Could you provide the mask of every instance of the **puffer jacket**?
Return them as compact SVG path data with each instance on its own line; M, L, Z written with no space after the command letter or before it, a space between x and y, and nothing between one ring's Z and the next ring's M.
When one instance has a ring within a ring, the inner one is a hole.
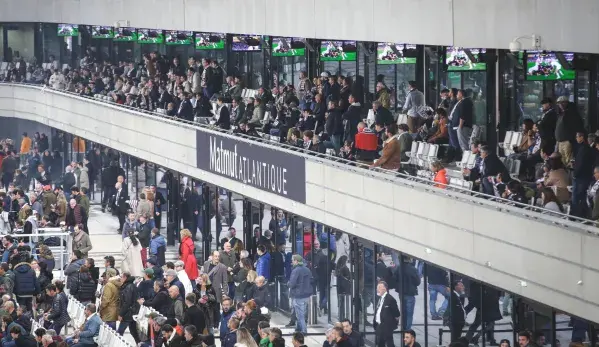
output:
M52 307L48 318L58 325L66 325L70 320L70 318L67 310L68 302L68 298L64 292L59 292L61 293L57 293L53 299Z
M81 170L79 177L79 182L78 180L79 186L80 188L84 188L89 189L90 184L89 179L88 168L86 167L82 167Z
M133 321L133 315L137 314L139 308L137 303L138 295L137 288L134 283L135 277L131 276L122 284L120 291L120 305L119 316L121 316L123 322L128 322Z
M119 293L119 288L121 284L119 278L110 279L103 289L99 311L100 316L104 322L112 322L117 321L118 317L119 303L120 298Z
M85 272L83 273L79 272L76 282L70 293L81 302L95 301L95 294L97 287L97 283L93 279L89 272Z
M256 271L259 276L263 276L267 280L271 279L270 278L270 267L271 257L269 253L264 254L258 258L256 266Z
M14 292L17 296L22 295L37 295L40 291L39 283L37 280L35 272L32 268L30 264L26 262L16 264L14 268L15 278Z
M84 259L78 259L76 260L71 262L67 267L64 272L67 277L67 288L70 290L74 289L73 288L76 284L78 277L80 267L85 263Z

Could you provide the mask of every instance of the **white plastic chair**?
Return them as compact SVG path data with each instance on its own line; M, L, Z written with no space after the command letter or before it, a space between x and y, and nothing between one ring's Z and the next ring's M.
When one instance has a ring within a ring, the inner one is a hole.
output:
M462 157L461 161L457 163L457 167L462 168L462 169L467 167L467 164L470 159L471 155L472 157L472 152L470 151L464 151L462 155Z

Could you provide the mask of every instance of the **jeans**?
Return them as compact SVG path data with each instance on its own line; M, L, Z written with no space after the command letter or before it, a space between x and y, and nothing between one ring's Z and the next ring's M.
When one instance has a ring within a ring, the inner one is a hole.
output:
M472 136L472 128L470 127L465 127L465 126L460 129L459 127L457 130L458 139L460 147L464 151L466 151L470 149L470 143L469 145L471 134Z
M60 335L61 331L63 327L63 325L55 323L52 323L50 327L50 329L52 329L57 333L55 334Z
M307 327L305 319L306 315L306 308L309 298L292 298L292 303L296 316L296 330L302 333L307 333Z
M118 327L117 332L119 335L123 336L126 329L129 328L129 330L136 343L140 343L140 340L137 329L137 323L134 321L121 321Z
M447 290L447 287L443 285L429 284L428 288L429 292L429 305L431 316L442 316L447 309L448 305L449 294ZM444 295L444 300L441 306L437 312L436 303L438 294Z
M342 146L342 135L332 135L331 137L331 141L335 149L335 150L337 154Z
M405 325L403 329L403 330L407 330L411 329L413 319L415 304L416 301L415 296L412 296L404 295L404 309Z

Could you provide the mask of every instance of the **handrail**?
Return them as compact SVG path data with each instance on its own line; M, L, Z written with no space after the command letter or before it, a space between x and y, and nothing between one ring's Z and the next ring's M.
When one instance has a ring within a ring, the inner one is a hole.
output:
M280 142L275 146L265 139L248 136L244 134L235 134L230 130L226 130L207 125L180 119L158 113L109 102L63 90L58 90L45 86L23 83L12 83L0 82L0 85L6 85L24 87L85 100L106 107L123 110L151 119L165 121L170 124L196 130L200 130L208 132L271 149L301 156L311 161L383 180L414 189L444 196L468 203L529 218L570 229L572 228L599 236L599 231L596 227L596 221L573 216L539 207L516 202L499 197L447 185L445 190L431 187L432 183L428 180L398 172L379 168L371 168L366 165L326 154L317 153L306 149L294 147Z

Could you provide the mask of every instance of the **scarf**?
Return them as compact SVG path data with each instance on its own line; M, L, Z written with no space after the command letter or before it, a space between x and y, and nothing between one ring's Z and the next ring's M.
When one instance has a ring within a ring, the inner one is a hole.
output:
M81 229L77 235L76 233L75 240L76 242L80 242L83 237L84 231L82 230Z

